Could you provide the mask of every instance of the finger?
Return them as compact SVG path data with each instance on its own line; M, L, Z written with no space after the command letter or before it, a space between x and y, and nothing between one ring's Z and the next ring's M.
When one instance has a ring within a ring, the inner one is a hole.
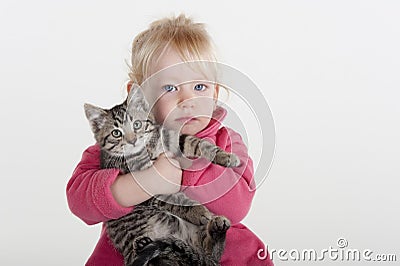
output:
M168 151L165 152L160 155L170 158L173 158L174 156L174 154L172 152Z
M169 157L165 156L165 157L169 164L177 168L181 168L180 164L178 160L176 160L176 158Z
M179 163L180 167L184 170L189 169L192 165L193 161L185 157L179 157L177 158L176 158Z

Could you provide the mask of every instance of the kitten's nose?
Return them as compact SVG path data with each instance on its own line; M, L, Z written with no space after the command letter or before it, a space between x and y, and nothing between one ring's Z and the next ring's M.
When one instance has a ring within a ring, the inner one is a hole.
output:
M136 136L128 136L127 135L126 140L129 144L135 145L136 140L137 140Z

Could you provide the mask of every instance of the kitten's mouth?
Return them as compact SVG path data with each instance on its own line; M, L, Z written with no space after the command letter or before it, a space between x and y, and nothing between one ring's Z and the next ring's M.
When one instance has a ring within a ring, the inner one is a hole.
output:
M128 153L137 152L141 150L142 148L142 146L138 143L137 142L134 144L130 143L129 145L125 145L124 148L124 154L128 152Z

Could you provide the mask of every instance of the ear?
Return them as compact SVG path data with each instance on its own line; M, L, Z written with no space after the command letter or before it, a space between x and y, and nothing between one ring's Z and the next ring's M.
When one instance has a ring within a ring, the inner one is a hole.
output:
M132 88L133 84L130 80L127 84L127 93L129 94Z
M217 100L218 99L219 91L220 88L218 84L216 82L215 87L214 93L213 97L214 95L214 100Z
M128 110L131 111L140 111L149 112L149 105L143 93L143 91L141 87L140 86L136 84L132 84L131 87L130 91L127 98Z
M99 107L86 103L85 102L84 107L86 116L89 121L93 133L97 133L104 125L106 120L107 112L107 111Z

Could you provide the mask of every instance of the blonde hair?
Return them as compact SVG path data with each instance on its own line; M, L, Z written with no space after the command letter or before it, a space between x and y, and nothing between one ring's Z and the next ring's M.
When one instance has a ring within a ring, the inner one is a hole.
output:
M158 59L168 47L172 46L177 51L184 61L192 61L205 60L215 62L217 61L214 46L211 38L205 28L204 23L194 23L192 19L187 17L183 14L176 17L160 19L151 23L148 29L138 34L135 38L132 45L131 61L129 77L131 83L135 83L141 85L145 79L149 77L149 71L150 65Z

